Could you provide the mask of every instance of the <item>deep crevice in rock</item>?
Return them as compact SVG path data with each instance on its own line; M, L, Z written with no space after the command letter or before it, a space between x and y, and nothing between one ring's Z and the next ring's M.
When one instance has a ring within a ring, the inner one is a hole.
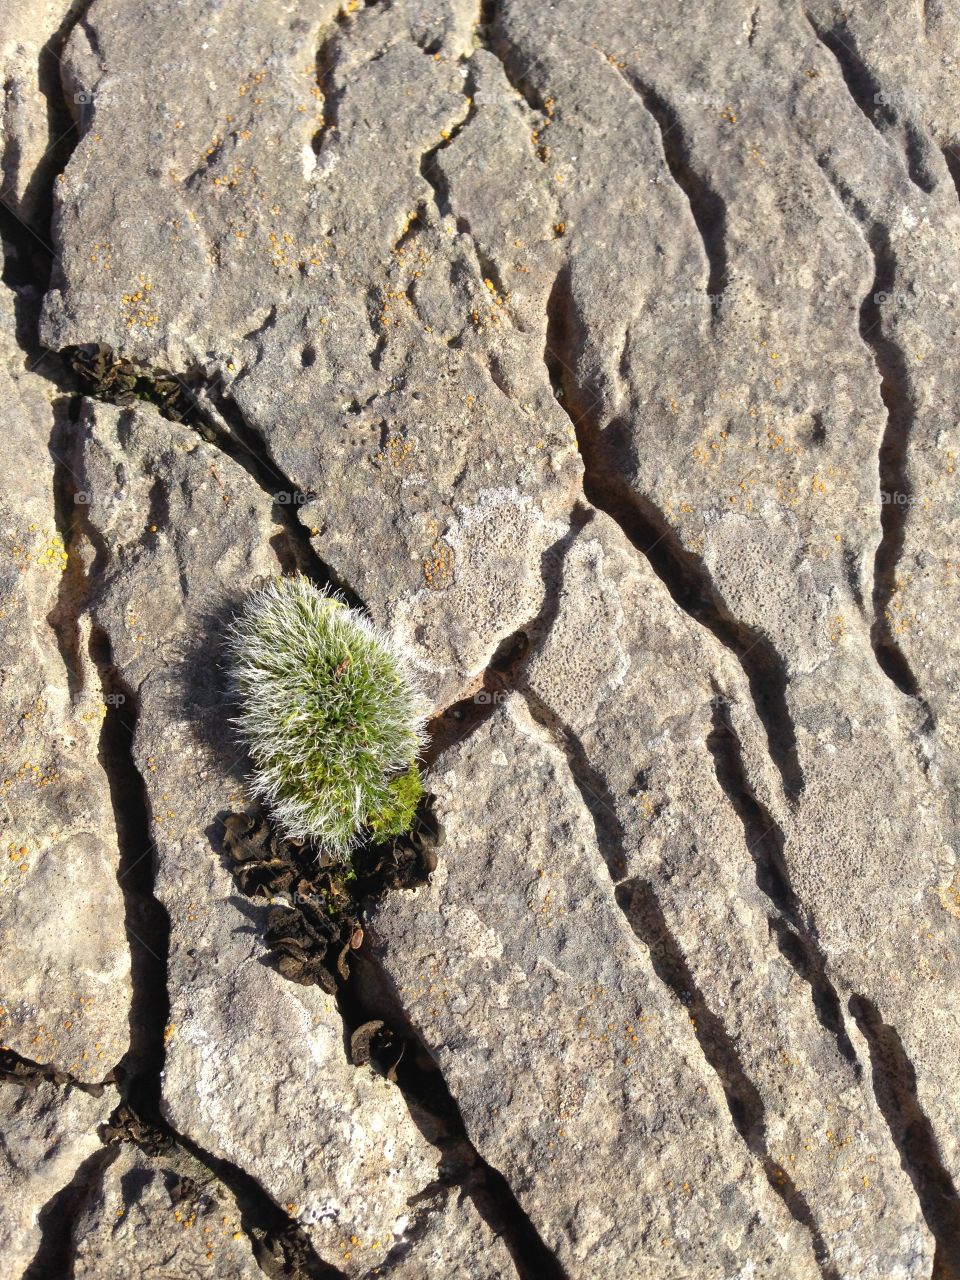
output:
M167 913L154 895L155 854L151 831L150 805L145 784L133 758L133 745L139 711L139 699L113 663L109 637L94 623L90 637L90 655L100 675L106 710L100 737L100 762L107 778L113 806L119 853L118 881L123 892L126 931L131 960L130 1044L115 1070L122 1098L141 1109L159 1108L160 1078L164 1054L164 1030L170 1008L166 982L170 927Z
M253 1177L241 1168L206 1151L188 1137L177 1132L156 1112L145 1114L129 1104L123 1102L101 1129L101 1140L109 1146L130 1141L151 1157L162 1155L176 1146L203 1166L231 1192L240 1212L241 1226L249 1241L258 1266L272 1280L345 1280L345 1274L318 1256L300 1224L278 1206Z
M38 1249L22 1276L22 1280L65 1280L73 1276L74 1226L89 1198L102 1183L107 1169L116 1157L116 1152L103 1148L94 1152L79 1165L69 1182L56 1193L41 1210L37 1218L42 1238Z
M634 934L649 952L655 973L689 1012L703 1056L720 1081L735 1130L763 1170L769 1184L798 1223L808 1230L823 1280L842 1280L830 1261L828 1251L806 1199L780 1164L773 1160L766 1145L764 1104L755 1084L749 1078L722 1020L710 1008L696 984L681 948L670 931L652 885L641 880L626 880L627 860L625 832L616 811L615 800L599 771L593 767L578 736L533 691L521 685L520 691L534 720L546 729L565 756L573 780L594 826L598 848L616 888L615 898Z
M742 823L746 846L755 864L757 884L778 913L770 921L770 927L786 960L809 986L816 1015L822 1026L836 1042L839 1052L853 1067L859 1079L861 1067L845 1027L840 999L826 972L826 959L792 885L784 853L784 834L778 822L761 802L749 782L739 739L723 697L716 691L712 729L707 740L718 782Z
M913 1184L924 1217L936 1243L933 1280L956 1280L960 1275L960 1197L944 1164L932 1126L919 1102L915 1070L894 1027L884 1022L878 1008L864 996L854 994L848 1006L869 1048L874 1090L879 1106L901 1158L901 1164Z
M69 348L63 353L80 377L88 394L95 398L130 409L140 401L150 402L164 418L193 428L206 443L213 445L243 469L273 501L272 515L283 531L281 540L273 545L283 572L299 571L319 586L338 590L355 608L364 606L349 586L337 579L315 551L308 531L296 513L317 495L300 490L282 471L262 434L249 424L238 405L220 385L219 379L207 378L201 370L180 373L138 365L113 353L105 344L90 344L85 348Z
M428 767L444 752L469 737L494 711L516 685L526 664L552 628L560 606L560 582L566 553L594 514L588 507L576 505L570 515L569 529L541 555L541 576L544 587L543 600L537 614L500 642L484 669L470 683L453 703L434 714L427 724L429 744L424 754L424 762Z
M475 115L476 109L471 96L471 83L469 79L464 83L465 110L463 115L437 144L422 154L419 168L420 174L431 190L435 207L440 218L452 214L448 185L445 176L437 163L438 154L450 145Z
M638 880L622 882L617 888L617 901L635 933L648 948L655 971L689 1013L695 1034L704 1056L720 1081L734 1125L746 1145L758 1160L772 1189L783 1201L793 1218L809 1231L815 1257L824 1280L841 1280L840 1274L830 1261L829 1253L808 1202L781 1164L771 1157L766 1140L766 1110L759 1092L747 1075L733 1039L698 988L680 947L670 930L651 884Z
M337 68L340 42L354 29L363 11L375 7L381 0L363 0L362 8L355 4L342 6L336 13L326 35L320 41L315 55L314 74L316 87L322 96L322 120L311 141L312 151L319 157L324 147L339 128L339 107L348 85L334 85L334 74ZM382 51L373 53L370 60L374 61L382 55Z
M913 497L908 464L908 448L914 425L917 407L905 351L886 334L881 299L896 298L897 265L888 230L872 219L863 204L820 158L818 163L842 205L862 233L874 263L874 278L859 307L859 336L871 354L877 370L886 419L878 455L881 536L875 552L871 641L878 666L900 691L918 702L925 714L924 732L935 728L935 720L895 634L894 601L899 588L897 570L904 549L908 514Z
M542 1237L503 1174L487 1162L470 1140L462 1114L437 1063L407 1015L395 987L377 959L375 944L363 951L353 991L348 995L348 1001L357 1000L353 1014L347 1004L347 1016L382 1017L411 1048L396 1067L396 1079L415 1123L440 1153L439 1184L460 1190L470 1198L480 1216L507 1247L521 1280L569 1280L558 1258Z
M957 195L958 201L960 201L960 141L942 147L942 155Z
M76 396L57 398L53 404L54 423L48 448L53 464L53 500L55 525L67 555L67 561L59 579L56 602L46 619L54 632L67 677L67 691L72 702L83 691L85 682L84 666L81 651L82 643L80 616L87 591L87 575L74 544L77 490L73 470L68 460L79 416L79 402Z
M365 920L371 906L395 887L412 889L425 882L437 863L433 845L441 837L425 805L411 837L401 837L387 845L363 847L354 854L351 866L319 863L315 851L285 841L262 816L228 815L223 821L222 851L228 857L239 890L254 901L262 897L291 904L270 907L263 921L265 942L273 949L277 970L290 981L318 984L335 998L344 1029L345 1053L359 1070L369 1065L398 1086L415 1125L440 1154L438 1178L430 1193L456 1188L470 1197L481 1216L507 1245L522 1280L563 1280L564 1270L539 1235L503 1176L485 1161L470 1140L459 1109L434 1058L405 1013L398 994L371 945ZM398 1245L392 1261L399 1261L413 1240Z
M829 29L824 28L813 19L808 11L805 16L818 41L826 48L836 62L851 98L859 110L885 141L889 143L888 130L896 130L901 124L900 112L889 102L889 95L885 95L878 81L858 51L857 43L846 22L842 20ZM934 190L937 181L928 169L926 146L921 134L912 124L903 123L904 164L911 182L927 195Z
M67 1088L74 1088L95 1097L102 1096L107 1085L113 1083L113 1071L108 1072L102 1081L91 1083L81 1081L50 1063L41 1063L25 1057L6 1046L0 1046L0 1082L12 1084L28 1089L34 1089L44 1082Z
M693 161L691 140L677 111L653 88L639 79L633 71L608 59L623 81L635 92L658 127L665 160L673 180L685 196L702 244L708 268L706 291L712 321L716 321L722 313L720 308L729 279L729 266L726 243L727 235L726 202L710 185Z
M636 491L624 476L624 460L617 438L626 431L626 425L615 421L602 428L597 413L597 401L575 380L578 353L575 304L570 287L569 268L562 269L550 294L545 362L557 398L574 426L584 467L584 493L589 502L612 518L635 548L644 555L677 604L733 653L746 675L759 719L765 730L769 754L780 775L785 795L793 803L803 791L804 780L797 750L796 737L786 700L788 679L782 660L768 637L734 617L718 593L702 560L686 549L670 523L647 496Z

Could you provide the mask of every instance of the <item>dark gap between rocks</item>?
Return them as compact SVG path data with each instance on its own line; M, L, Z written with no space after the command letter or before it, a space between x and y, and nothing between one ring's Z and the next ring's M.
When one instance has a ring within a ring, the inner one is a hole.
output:
M197 369L183 374L151 366L141 366L117 354L106 344L96 343L66 349L61 353L78 376L87 395L127 409L134 409L139 401L153 404L162 417L189 427L240 466L273 501L272 516L283 532L272 543L283 573L299 571L320 587L335 589L354 607L364 607L358 597L330 571L314 550L309 532L296 513L318 495L300 490L280 469L263 437L248 423L237 405L219 385Z
M746 1145L758 1160L772 1189L782 1200L793 1218L809 1232L814 1253L823 1280L843 1280L830 1260L829 1251L806 1199L783 1167L770 1156L766 1138L766 1111L758 1090L746 1073L733 1040L720 1019L710 1008L696 983L680 947L670 930L653 888L648 882L634 880L621 883L617 889L617 901L634 931L648 948L655 971L689 1013L695 1034L704 1056L721 1083L734 1125Z
M932 711L920 693L918 681L896 638L891 613L897 586L897 568L904 549L907 519L912 499L908 462L908 448L913 429L917 407L906 355L898 343L887 335L881 298L896 298L897 262L888 229L873 219L864 204L821 156L816 161L848 216L858 226L874 261L874 276L859 308L859 333L876 366L886 418L878 454L881 537L874 556L873 615L870 638L878 666L902 693L917 700L925 715L924 732L936 727Z
M548 303L548 329L544 359L557 398L574 427L584 467L584 494L591 504L612 518L635 548L644 555L677 604L734 654L746 675L758 715L765 730L770 757L781 776L784 792L789 801L796 801L805 787L795 734L786 699L788 679L782 660L767 635L735 619L718 593L704 564L683 546L675 530L647 496L635 491L625 477L628 429L624 422L614 421L602 428L588 391L578 385L573 374L578 360L576 309L571 290L569 266L558 272Z
M904 549L908 511L912 496L907 457L917 408L904 351L885 334L879 297L895 293L896 261L886 229L872 225L864 231L875 265L875 276L862 301L859 314L860 337L872 353L880 380L880 392L886 413L886 422L878 455L881 537L875 553L871 640L879 667L903 693L920 700L918 681L896 639L891 614L898 585L897 569ZM930 710L923 704L930 721Z
M107 1169L116 1157L116 1152L103 1147L94 1152L79 1165L68 1184L61 1188L44 1206L37 1217L41 1235L41 1241L36 1253L23 1274L20 1280L69 1280L73 1276L74 1234L75 1224L89 1198L101 1185Z
M932 1126L919 1101L915 1071L895 1027L884 1022L877 1007L865 997L856 994L850 999L849 1008L869 1047L874 1089L878 1104L901 1158L901 1165L911 1179L925 1220L936 1243L932 1280L960 1280L960 1197L944 1164Z
M712 322L716 322L722 313L723 296L729 280L729 265L726 245L727 235L727 213L725 201L709 184L693 160L691 139L676 109L651 86L642 82L636 74L611 62L623 81L635 92L657 125L667 166L674 181L687 199L691 215L701 240L708 269L706 292Z
M81 1081L51 1064L40 1063L22 1056L4 1045L0 1050L0 1082L18 1085L27 1089L35 1089L44 1081L60 1087L74 1088L95 1097L102 1096L107 1085L113 1082L113 1071L109 1072L101 1082L87 1083Z
M832 29L826 29L815 22L808 11L805 16L817 39L833 56L852 101L885 141L889 141L888 133L897 129L901 124L900 112L885 95L879 82L859 52L856 39L845 20L836 23ZM935 189L936 181L928 166L928 145L919 130L908 122L903 121L904 164L911 182L927 195Z
M238 1166L211 1154L187 1137L178 1133L157 1113L147 1118L128 1103L122 1103L100 1129L101 1140L108 1148L124 1142L131 1142L152 1158L171 1154L178 1148L198 1162L234 1195L241 1217L241 1226L249 1241L257 1264L271 1280L346 1280L344 1273L318 1256L303 1228L276 1204L255 1179Z
M735 1131L762 1168L772 1190L779 1196L794 1219L808 1231L823 1280L842 1280L830 1262L827 1247L806 1200L785 1171L770 1155L766 1145L764 1104L758 1090L745 1071L734 1042L718 1015L713 1013L696 984L683 952L670 930L652 884L638 880L624 880L627 865L626 836L616 811L614 799L599 772L592 766L577 735L528 688L520 688L533 718L549 731L565 755L572 778L593 821L598 848L615 886L615 899L637 939L648 949L655 973L685 1008L689 1009L701 1053L720 1081Z
M151 816L146 787L133 759L133 743L139 711L138 700L113 663L109 637L95 625L90 635L90 655L100 675L106 709L100 739L100 762L109 783L119 850L118 880L124 899L126 931L131 960L130 1045L115 1069L122 1098L145 1112L159 1111L160 1077L164 1055L164 1032L170 1007L166 984L169 943L169 918L154 894L154 850L150 830Z
M839 1052L852 1066L859 1080L861 1067L845 1027L839 995L827 976L826 961L791 883L784 852L785 841L783 831L767 808L761 803L748 780L740 743L722 694L715 688L712 729L706 740L718 782L741 822L746 846L755 865L756 884L778 913L768 921L784 958L809 987L816 1016L823 1027L836 1042Z
M579 503L571 513L568 530L542 554L540 569L544 590L543 600L537 614L500 643L487 665L463 691L456 701L434 715L427 724L429 744L424 754L424 763L428 768L446 750L470 736L496 709L519 682L526 664L550 632L559 612L564 563L567 552L580 533L591 522L594 512Z
M436 1063L406 1015L389 978L378 963L363 929L367 908L396 889L415 889L427 883L437 864L437 851L443 837L428 794L422 801L411 833L380 845L361 845L346 864L326 862L311 846L284 840L262 812L224 815L217 824L222 850L240 892L252 900L281 898L281 903L269 906L263 918L263 936L277 970L290 981L318 985L335 998L344 1028L345 1053L356 1068L370 1067L398 1086L417 1126L440 1154L439 1179L416 1198L423 1204L456 1188L470 1196L480 1215L506 1243L522 1280L565 1280L563 1268L541 1238L503 1176L482 1158L468 1137L462 1115ZM403 1241L388 1261L398 1262L411 1245Z

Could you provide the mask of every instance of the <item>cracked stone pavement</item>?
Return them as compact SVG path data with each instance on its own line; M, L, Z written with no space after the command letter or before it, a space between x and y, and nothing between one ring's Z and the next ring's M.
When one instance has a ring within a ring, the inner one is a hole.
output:
M12 0L1 17L0 562L0 1040L0 1280L129 1275L683 1280L948 1280L959 1277L960 771L960 17L945 2L668 4L436 0L151 0ZM264 938L266 906L239 893L222 850L223 816L245 808L246 767L224 697L221 632L241 596L268 576L297 570L343 589L406 647L434 704L429 778L445 833L431 882L370 907L348 1000L283 978ZM179 388L179 403L112 402L77 375L75 353L95 347ZM416 1067L397 1080L351 1063L348 1038L360 1015L382 1018L404 1038Z

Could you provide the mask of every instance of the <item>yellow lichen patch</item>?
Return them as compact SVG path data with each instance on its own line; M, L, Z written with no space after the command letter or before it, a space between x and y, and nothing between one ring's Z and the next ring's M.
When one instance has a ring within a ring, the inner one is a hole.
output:
M727 443L728 435L727 431L721 431L714 436L707 437L703 444L691 447L691 455L694 460L702 465L719 457Z
M455 557L453 549L448 543L439 538L433 542L430 555L422 561L422 569L425 583L431 590L444 590L453 581Z
M58 532L49 535L42 541L34 562L39 568L53 570L60 572L66 569L68 561L68 555L61 536Z
M4 789L14 785L18 782L24 782L32 784L38 791L58 781L60 776L58 771L51 765L42 766L27 760L21 763L13 777L4 778L1 785Z
M153 309L151 295L153 287L152 283L142 272L137 279L137 287L121 296L121 304L125 324L128 329L140 328L150 331L159 324L159 316Z
M844 615L839 613L832 616L828 621L828 633L831 643L838 644L846 633Z
M895 578L893 590L884 612L885 618L893 635L900 636L907 634L912 624L916 619L916 615L908 612L905 604L904 591L909 584L910 580L909 576Z
M107 241L101 241L94 244L89 255L90 262L108 269L113 265L113 260L112 255L113 251L111 243Z
M802 447L797 443L792 443L785 438L782 434L770 429L766 430L767 447L767 451L781 451L785 453L789 456L799 456L802 452Z
M504 305L510 296L508 292L500 293L492 280L488 278L484 278L483 284L490 294L495 305L499 307Z
M22 874L28 872L31 866L31 852L28 846L15 839L10 839L7 843L2 861L0 865L0 885L18 882Z
M387 438L383 447L375 456L374 461L397 471L409 472L412 466L412 456L416 451L416 441L408 439L398 434L391 434Z
M955 917L960 918L960 873L957 873L949 885L938 889L938 897L942 906Z

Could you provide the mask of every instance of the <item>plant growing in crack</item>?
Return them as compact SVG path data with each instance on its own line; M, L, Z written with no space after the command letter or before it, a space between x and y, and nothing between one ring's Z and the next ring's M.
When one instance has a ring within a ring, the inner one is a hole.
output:
M423 745L427 704L401 652L370 620L339 598L300 575L275 581L248 597L227 634L233 684L240 711L234 719L254 761L252 792L267 805L281 831L292 840L312 839L332 857L343 861L363 837L384 840L410 830L423 789L416 758Z

